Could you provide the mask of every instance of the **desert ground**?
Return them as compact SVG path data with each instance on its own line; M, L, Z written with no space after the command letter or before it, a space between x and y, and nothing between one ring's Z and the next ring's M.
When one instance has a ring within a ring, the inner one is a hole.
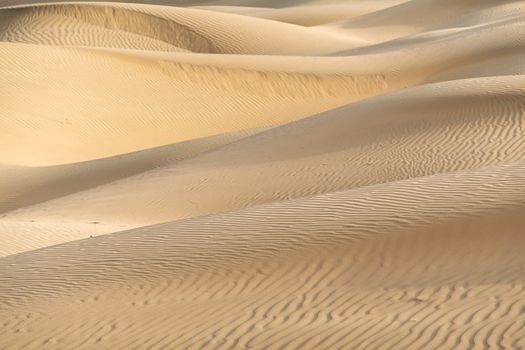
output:
M81 2L34 0L0 0L0 349L394 349L525 349L525 1L500 0L138 0L134 2Z

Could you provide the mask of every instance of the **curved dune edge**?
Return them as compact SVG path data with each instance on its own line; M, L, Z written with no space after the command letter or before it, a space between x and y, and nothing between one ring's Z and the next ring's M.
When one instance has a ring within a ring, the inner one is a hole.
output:
M110 31L116 31L114 38L119 39L119 32L125 32L137 36L155 40L177 49L199 53L216 53L282 55L321 55L331 53L343 47L351 48L355 46L349 38L280 22L216 12L185 8L130 4L108 3L71 2L58 4L35 4L28 6L0 9L0 15L4 17L2 41L8 41L65 45L74 40L89 40L91 35L74 35L76 31L94 30L101 34ZM306 39L317 40L317 46L308 45ZM280 38L276 41L273 34L280 31ZM37 28L33 29L34 22L38 23Z
M10 41L0 43L0 51L4 58L0 63L0 73L4 79L3 94L7 121L0 125L6 132L0 140L2 162L23 165L51 165L78 162L122 154L231 131L279 125L364 98L428 81L451 80L491 75L523 74L525 68L520 60L521 24L519 15L496 12L490 22L464 28L456 33L440 32L425 36L391 41L380 45L338 51L339 57L317 56L270 56L272 47L263 50L266 55L201 55L148 50L149 46L139 47L143 41L133 36L123 43L139 43L132 50L96 46L89 49L86 41L57 46L48 40L62 37L61 31L44 35L29 45L15 35ZM184 21L208 35L218 35L214 25L227 35L216 40L227 42L254 43L253 38L228 38L232 18L227 20L209 11L148 6L113 4L117 10L114 20L127 18L116 14L119 10L160 18L174 24ZM108 5L87 4L44 5L57 28L81 26L84 16L109 27L113 16ZM46 27L48 22L30 16L22 22L15 18L5 23L4 35L22 32L27 26ZM244 34L253 35L263 30L248 17ZM73 12L65 21L53 18L52 13L60 10ZM38 129L43 135L40 142L20 142L31 136ZM63 30L77 39L94 37L81 31ZM220 18L201 29L199 24L211 14ZM56 100L60 90L61 101L51 105L47 102ZM45 90L34 81L47 81ZM273 26L273 22L265 19L264 26ZM143 115L150 115L151 125L144 127L149 121ZM127 96L141 96L131 102ZM229 115L218 120L213 115ZM183 16L184 11L190 11L191 16ZM314 40L294 38L300 42ZM301 26L285 26L295 30ZM14 11L28 11L25 7ZM88 147L95 142L99 147ZM30 57L39 57L38 63Z
M10 59L0 62L0 74L7 77L2 87L5 91L3 102L6 108L6 117L0 123L6 135L1 140L0 154L5 163L24 165L53 165L91 160L223 133L277 125L302 118L385 90L389 87L381 74L346 75L310 74L279 72L263 72L240 69L224 69L160 60L150 60L103 52L94 52L90 50L0 43L0 51ZM32 142L23 142L39 129L43 136ZM45 82L47 88L43 90L35 81ZM56 68L56 58L61 58L63 63ZM128 97L137 95L142 98L130 101ZM32 58L35 54L40 58L37 65ZM62 100L55 100L59 90ZM98 147L87 147L95 141ZM27 99L31 100L31 105L23 104Z
M0 201L0 215L10 211L58 198L74 193L93 188L122 179L144 173L165 166L172 165L184 159L193 157L199 154L207 152L264 130L265 129L251 129L251 130L228 133L188 141L113 157L78 163L44 167L31 167L6 164L0 166L1 173L0 177L1 183L10 185L0 188L4 198Z
M525 349L525 236L525 115L524 6L520 0L280 0L180 0L175 4L162 0L141 3L4 0L0 6L0 349L470 349Z
M525 144L523 104L522 77L491 77L432 84L373 98L346 106L249 136L219 148L142 173L20 209L5 214L3 228L6 235L17 235L31 227L57 222L62 225L53 236L56 244L73 236L59 234L66 226L75 231L79 238L90 237L92 231L110 233L117 227L130 228L238 209L255 205L425 176L506 163L525 159ZM50 235L47 229L32 234L28 242L20 237L21 251L42 247ZM45 184L39 188L49 190L56 186ZM96 231L85 223L97 222Z
M522 337L509 325L524 322L522 266L525 262L520 247L524 242L519 228L524 224L521 213L525 208L523 162L380 185L244 210L237 212L160 225L66 244L4 258L0 262L1 311L13 318L3 326L7 344L30 336L29 348L47 344L84 347L125 348L141 344L181 346L232 346L309 348L360 347L380 344L398 347L420 344L445 347L476 342L478 332L489 333L489 344L518 344ZM80 315L57 321L63 307L81 311ZM177 333L167 332L167 328L177 327ZM151 331L137 333L137 328Z

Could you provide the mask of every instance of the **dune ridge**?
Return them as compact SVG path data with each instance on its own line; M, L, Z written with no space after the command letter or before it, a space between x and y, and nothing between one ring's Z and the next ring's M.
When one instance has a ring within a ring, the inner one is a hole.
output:
M3 0L0 11L0 350L40 349L525 349L525 238L523 234L525 205L525 7L520 0L467 0L290 0L277 2L254 0L116 1L112 2Z

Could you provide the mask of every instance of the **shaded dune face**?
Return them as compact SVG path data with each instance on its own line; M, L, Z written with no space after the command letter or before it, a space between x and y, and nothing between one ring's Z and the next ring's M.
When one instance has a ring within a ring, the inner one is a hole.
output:
M114 35L119 32L125 32L131 36L136 36L163 44L158 50L179 51L179 50L200 53L221 53L209 39L180 24L149 14L123 8L82 5L46 5L32 7L18 8L3 10L3 19L0 29L3 41L7 41L40 44L44 42L53 45L97 46L97 42L105 31ZM127 42L119 42L115 47L127 48Z
M525 91L524 30L525 7L521 1L426 0L198 1L126 3L70 2L53 3L12 0L0 4L0 349L525 349Z

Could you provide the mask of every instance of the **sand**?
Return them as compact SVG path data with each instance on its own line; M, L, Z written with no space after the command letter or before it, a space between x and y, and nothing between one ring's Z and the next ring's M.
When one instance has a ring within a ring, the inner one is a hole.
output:
M0 349L525 349L525 59L525 7L521 1L483 0L312 0L269 1L255 0L96 2L36 2L32 0L7 0L0 7Z

